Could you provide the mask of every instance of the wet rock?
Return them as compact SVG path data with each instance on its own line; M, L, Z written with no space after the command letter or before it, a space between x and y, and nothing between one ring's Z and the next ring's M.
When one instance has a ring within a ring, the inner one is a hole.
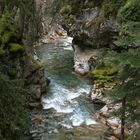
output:
M87 72L83 71L85 70L78 67L74 67L75 69L75 73L79 74L79 75L83 76L87 74Z
M57 25L53 25L53 27L49 29L49 32L40 39L40 42L44 44L51 43L55 43L58 39L58 38L62 37L66 37L67 36L67 32L60 26L62 25L55 24Z
M42 116L35 116L33 120L34 122L39 124L43 122L43 120Z
M31 108L41 108L42 106L40 102L30 102L29 104L28 102L28 106Z
M114 119L107 119L106 124L107 122L107 125L113 129L115 129L119 127L120 125L120 120L116 118L112 118Z
M53 133L58 133L58 130L56 129L54 129Z
M113 133L114 136L118 138L122 137L121 136L121 129L119 128L117 129L115 129Z
M91 76L90 73L91 75L90 70L91 72L91 66L89 62L89 61L91 57L95 57L96 55L97 50L90 50L82 51L77 45L73 45L74 53L74 68L73 66L75 73L76 73L83 76Z
M114 136L111 136L106 139L108 140L120 140L118 138Z
M73 86L69 87L68 91L69 90L71 92L72 92L76 93L77 91L76 87Z
M33 85L30 87L30 91L32 95L33 95L35 99L40 99L41 97L41 86L39 85Z
M101 116L106 117L106 118L109 117L109 113L108 110L109 110L106 104L99 112Z
M63 116L66 114L64 113L56 112L55 115L56 117Z

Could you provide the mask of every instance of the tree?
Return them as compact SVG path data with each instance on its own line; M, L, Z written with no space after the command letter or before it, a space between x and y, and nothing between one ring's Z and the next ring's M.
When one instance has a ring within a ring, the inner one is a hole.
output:
M139 59L140 61L140 48L139 50L140 44L140 28L139 30L140 24L140 5L139 0L127 0L124 6L119 10L118 15L121 21L121 25L119 29L119 38L115 42L116 45L121 48L129 49L129 51L125 51L120 53L116 59L118 58L120 61L120 65L121 63L123 68L120 73L119 78L121 80L121 84L116 87L112 92L111 96L116 100L120 100L122 104L121 119L122 124L121 133L121 140L124 140L124 131L125 121L126 119L130 119L134 121L139 121L140 113L140 65L138 61ZM135 50L130 50L130 48L132 48ZM137 48L139 49L134 49Z
M24 90L22 89L23 85L23 81L21 80L9 80L7 77L0 73L0 139L13 140L15 140L19 134L21 130L21 128L25 126L25 124L27 117L27 112L24 108L23 106L24 100L23 101L24 95L23 97Z

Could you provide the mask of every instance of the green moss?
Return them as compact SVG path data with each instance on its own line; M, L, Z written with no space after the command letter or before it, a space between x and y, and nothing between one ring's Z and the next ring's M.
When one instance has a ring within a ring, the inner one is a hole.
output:
M11 38L14 38L14 41L17 37L18 39L17 33L17 29L15 23L14 25L14 20L12 19L10 14L8 13L3 14L0 18L0 41L3 46L7 43L9 43Z
M71 13L72 9L71 5L66 5L60 9L60 14L65 15L67 15Z
M40 69L44 68L44 63L39 61L35 61L33 62L36 69Z
M25 46L18 44L14 43L11 43L9 44L10 48L10 52L15 53L21 53L25 51Z
M94 78L96 79L108 81L113 81L115 77L115 74L119 73L118 72L118 68L116 67L110 67L112 68L107 68L97 69L93 70L93 72L92 73Z
M0 49L0 57L3 57L6 53L6 51L2 49Z
M6 30L1 38L2 45L3 44L8 43L9 42L11 37L14 35L13 32L7 31Z
M8 72L8 75L14 77L17 75L17 70L15 68L11 68Z

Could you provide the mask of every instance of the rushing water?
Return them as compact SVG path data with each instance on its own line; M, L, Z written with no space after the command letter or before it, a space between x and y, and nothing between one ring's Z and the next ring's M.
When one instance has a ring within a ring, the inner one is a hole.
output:
M43 61L45 65L45 69L46 75L51 81L49 88L46 93L42 98L42 103L44 109L48 110L48 118L46 118L47 125L48 131L44 136L44 140L101 140L101 135L103 132L99 129L101 129L101 125L95 121L93 117L93 113L99 108L96 106L89 100L88 95L90 91L90 87L92 82L88 79L81 77L77 75L72 72L73 62L73 51L71 45L72 38L62 38L54 43L50 44L46 44L39 48L38 51L39 56Z

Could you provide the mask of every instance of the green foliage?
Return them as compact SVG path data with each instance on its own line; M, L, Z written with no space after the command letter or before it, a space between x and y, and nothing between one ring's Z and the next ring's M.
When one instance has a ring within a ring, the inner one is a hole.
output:
M110 67L112 68L107 68L97 69L93 70L92 75L93 73L93 77L97 79L109 81L113 81L115 77L113 76L118 73L118 68L116 67Z
M120 35L117 41L113 42L118 46L123 48L127 48L131 46L136 47L140 46L140 28L139 30L140 26L140 5L139 0L128 0L124 6L119 10L118 15L118 16L122 21L121 25L119 29Z
M0 18L0 35L2 35L4 31L8 29L11 23L9 22L11 19L8 13L3 14ZM9 19L10 19L10 20L9 21Z
M44 66L43 62L39 61L34 61L33 63L36 69L40 69L44 68Z
M140 4L139 0L127 0L126 4L120 9L118 15L122 20L127 21L127 20L131 21L140 22Z
M2 57L6 54L5 50L1 49L0 50L0 57Z
M127 116L127 119L138 120L140 116L140 111L139 113L140 108L139 99L140 101L140 96L139 92L140 86L140 74L137 69L130 67L126 66L126 69L125 67L121 74L121 78L119 78L125 80L125 82L124 82L117 87L113 90L110 96L115 100L119 100L125 97L126 97L127 100L126 101L127 109L126 110L129 114L129 116Z
M59 11L60 14L65 15L71 14L78 15L79 15L80 11L82 10L82 6L84 6L84 5L80 3L84 2L80 0L66 0L68 1L62 0L54 0L54 4L53 4L56 10L54 11Z
M81 5L82 1L80 0L69 0L69 4L71 5L72 9L71 13L72 12L74 14L78 15L81 10L82 10L82 6L84 6L82 3Z
M0 19L0 41L3 45L7 43L9 43L9 42L12 37L16 38L17 32L17 30L14 23L13 24L13 19L12 19L10 14L7 12L1 16Z
M17 74L17 70L15 68L11 68L8 72L9 76L15 77Z
M1 40L2 44L5 44L9 42L12 36L14 36L14 33L10 31L5 31L2 36Z
M66 15L70 14L72 9L71 5L66 5L60 9L60 14L65 15Z
M140 31L139 26L140 28L140 22L128 21L127 22L123 22L120 28L119 27L120 34L119 39L114 42L118 47L129 48L127 47L133 46L135 47L140 46Z
M25 47L22 45L14 43L11 43L9 44L10 48L10 52L15 53L21 53L25 51Z
M11 140L15 140L16 138L19 134L25 125L26 120L28 115L26 110L25 110L23 106L24 100L23 96L24 92L23 88L22 90L23 85L23 81L21 80L10 80L6 77L4 75L0 74L0 97L1 95L0 102L0 133L1 131L0 139Z
M119 9L122 4L122 1L120 0L104 0L102 4L102 9L104 12L104 16L115 15L117 14L115 13L117 13Z
M98 55L99 59L98 57L96 64L96 68L94 74L97 80L95 80L95 83L102 85L102 87L107 83L108 86L109 84L104 79L107 75L105 69L104 71L104 67L113 66L114 68L115 64L117 68L119 68L118 74L116 75L118 80L116 81L118 81L113 90L109 91L107 95L113 100L115 101L119 101L125 97L126 97L126 115L127 121L131 119L131 121L138 121L140 116L140 72L140 62L139 64L140 56L140 48L136 49L130 49L126 51L123 51L119 53L110 50L104 49L100 55ZM118 117L118 112L117 115Z

